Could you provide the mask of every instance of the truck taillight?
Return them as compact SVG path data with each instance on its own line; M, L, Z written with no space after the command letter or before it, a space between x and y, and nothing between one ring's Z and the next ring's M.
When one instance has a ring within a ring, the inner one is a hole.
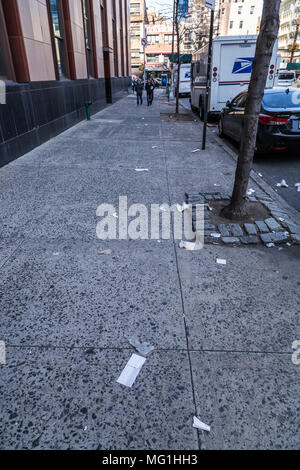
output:
M266 115L264 114L260 114L259 117L259 123L263 125L283 125L288 123L289 122L289 118L283 118L275 116Z

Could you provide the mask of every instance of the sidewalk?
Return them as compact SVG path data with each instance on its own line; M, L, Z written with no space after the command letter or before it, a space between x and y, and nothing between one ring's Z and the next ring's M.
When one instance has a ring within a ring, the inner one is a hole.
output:
M104 202L118 206L119 196L128 196L128 206L134 203L152 204L183 203L185 193L213 192L217 183L219 192L230 193L234 179L235 163L209 129L206 152L190 153L201 146L201 124L197 121L172 122L160 119L160 113L175 112L162 95L151 107L137 107L134 96L130 95L93 117L92 122L83 122L0 170L0 309L1 315L0 340L5 341L7 365L1 367L1 406L2 422L1 449L187 449L299 449L299 366L292 363L292 342L300 339L299 316L300 246L267 249L262 245L229 246L208 244L200 251L190 252L179 249L177 241L101 241L96 238L96 208ZM152 344L156 348L148 357L132 389L117 384L117 379L134 351L128 340L132 336ZM204 433L193 428L194 415L211 426L211 433ZM227 266L216 265L216 258L227 259ZM99 256L101 250L112 250L112 256ZM262 190L252 180L251 188ZM135 172L136 168L148 169L148 172Z

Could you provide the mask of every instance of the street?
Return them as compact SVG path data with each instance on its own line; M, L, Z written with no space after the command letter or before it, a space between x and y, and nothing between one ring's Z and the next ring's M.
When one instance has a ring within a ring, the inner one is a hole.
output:
M219 192L228 193L232 190L235 162L216 141L212 129L208 129L207 150L201 153L201 124L187 111L182 120L173 121L174 104L168 104L165 95L156 92L153 106L137 106L135 97L131 94L95 115L90 122L84 121L2 168L0 174L1 219L0 236L0 339L6 343L6 364L1 366L1 412L2 418L1 449L172 450L239 449L299 449L299 367L293 343L300 339L299 312L300 246L289 243L269 248L262 243L228 245L217 239L206 243L201 251L181 250L173 232L169 239L98 239L96 233L98 208L103 203L113 205L117 212L112 219L117 221L119 196L128 196L128 204L182 204L186 194ZM153 347L131 388L117 382L135 350L129 341L132 337ZM194 416L210 427L210 432L193 428ZM250 185L258 192L257 184L252 179Z
M300 155L283 152L263 155L254 158L254 163L253 168L263 179L267 183L287 201L289 205L299 211L300 211L300 194L295 186L295 184L300 182ZM228 137L224 137L224 143L230 147L238 155L238 144ZM190 109L189 98L181 98L181 101L185 108ZM282 181L283 178L286 181L289 187L287 188L277 187L276 185Z

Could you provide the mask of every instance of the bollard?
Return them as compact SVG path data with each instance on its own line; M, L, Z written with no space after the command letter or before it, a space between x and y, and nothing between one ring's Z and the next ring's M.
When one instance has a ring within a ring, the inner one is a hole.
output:
M91 119L90 107L92 104L92 102L90 101L86 101L85 104L86 110L87 120L90 121Z

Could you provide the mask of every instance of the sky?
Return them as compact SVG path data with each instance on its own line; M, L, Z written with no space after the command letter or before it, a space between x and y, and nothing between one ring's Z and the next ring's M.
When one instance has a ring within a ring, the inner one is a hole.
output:
M164 10L166 9L167 11L173 8L174 0L146 0L147 7L148 6L153 6L160 10ZM253 0L257 3L259 3L261 9L262 9L263 1L264 0Z

